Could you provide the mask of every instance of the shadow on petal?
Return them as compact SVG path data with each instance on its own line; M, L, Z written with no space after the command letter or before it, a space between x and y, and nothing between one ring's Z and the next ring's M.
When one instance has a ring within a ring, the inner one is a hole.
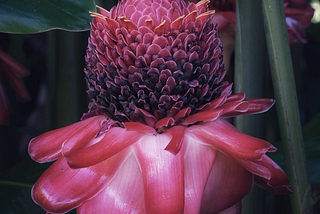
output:
M236 162L231 158L219 152L218 152L211 171L203 194L202 205L201 213L214 213L222 211L237 203L247 194L251 192L254 183L252 174Z

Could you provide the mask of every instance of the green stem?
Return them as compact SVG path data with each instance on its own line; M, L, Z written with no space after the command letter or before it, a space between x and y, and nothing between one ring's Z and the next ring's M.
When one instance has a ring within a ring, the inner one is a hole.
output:
M0 185L6 185L17 186L29 188L31 189L33 185L31 184L27 184L18 182L10 181L1 180L0 183Z
M267 0L263 0L262 3L263 12L266 24L266 36L272 77L277 104L276 104L278 113L280 129L288 175L289 177L294 194L291 195L292 213L312 213L311 209L309 209L311 202L311 191L307 176L306 165L306 161L304 153L303 140L301 128L294 76L289 44L283 4L283 1Z
M245 92L247 98L260 98L266 96L266 83L267 53L264 33L261 3L259 1L244 0L240 1L237 1L236 10L236 36L235 59L235 72L234 76L235 90L237 92ZM265 123L266 119L264 114L258 115L249 115L239 116L235 118L235 125L239 131L255 137L262 138L266 138L266 125ZM254 187L253 191L244 198L242 202L242 211L247 214L264 213L263 200L264 193L262 189L258 187Z
M83 69L85 67L84 58L88 34L85 32L78 32L76 33L56 30L48 32L48 59L47 64L48 70L47 74L48 80L48 91L50 99L47 102L47 129L51 129L68 125L79 120L82 114L87 111L87 96L85 92L85 83Z

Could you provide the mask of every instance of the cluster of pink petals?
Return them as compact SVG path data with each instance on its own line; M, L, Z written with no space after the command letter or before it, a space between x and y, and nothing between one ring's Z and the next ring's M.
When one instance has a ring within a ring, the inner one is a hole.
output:
M309 3L305 0L283 0L285 12L287 26L289 37L290 44L298 42L307 43L305 29L310 23L314 13L314 10ZM236 0L210 0L210 9L216 10L215 17L219 26L219 31L223 31L224 29L229 30L227 26L235 26L236 17L235 13L236 7Z
M9 113L10 109L1 81L4 77L9 83L16 94L18 99L21 101L26 101L30 99L29 95L20 78L29 75L29 72L15 60L7 54L1 50L0 51L0 125L8 124L9 120Z
M277 150L270 143L241 133L223 118L237 115L263 112L269 109L275 102L271 99L244 99L244 93L232 95L225 95L213 101L200 112L185 118L185 110L181 110L180 118L165 118L157 123L160 128L166 126L164 133L158 134L154 128L137 122L126 122L122 124L124 128L103 115L94 116L71 125L45 133L33 139L29 145L29 154L35 161L44 162L58 160L41 176L32 189L32 199L50 213L62 213L77 207L78 213L216 213L233 206L238 207L238 202L251 191L254 182L277 194L284 194L291 193L290 185L287 177L280 167L264 153ZM178 125L170 127L170 122L181 119L184 121Z

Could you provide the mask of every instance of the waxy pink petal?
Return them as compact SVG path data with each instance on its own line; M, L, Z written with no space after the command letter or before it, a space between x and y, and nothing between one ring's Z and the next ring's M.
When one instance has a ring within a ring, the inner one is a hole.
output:
M145 213L144 193L143 188L143 181L141 171L139 167L135 156L132 153L124 162L115 176L105 189L102 190L98 195L91 199L83 203L77 210L77 214L84 214L93 213L98 214L102 213L111 214L136 213L136 214Z
M70 167L74 168L78 168L90 166L98 163L107 159L135 143L145 134L132 131L126 131L126 129L118 127L113 127L101 136L97 137L97 142L94 142L94 144L82 149L76 151L65 156L66 159Z
M267 155L263 155L261 160L250 160L233 157L239 164L246 168L246 169L259 177L256 177L255 180L259 185L276 194L287 194L292 193L292 191L290 187L290 182L283 170L273 161Z
M80 149L86 146L90 140L94 138L97 134L100 128L101 122L100 124L102 118L99 118L99 120L94 120L82 127L69 137L69 139L64 142L62 146L62 155L65 156L72 152Z
M172 213L183 213L184 201L184 164L183 166L184 149L182 148L179 153L175 155L168 151L164 150L170 140L170 137L164 134L153 136L147 136L140 142L134 145L133 145L139 164L141 168L144 185L144 194L146 206L146 212L155 214Z
M177 125L178 126L174 126L168 129L165 133L172 137L170 141L166 147L165 150L169 151L176 155L180 150L182 146L184 139L185 132L185 128L186 127Z
M45 133L31 140L28 147L28 151L31 158L36 161L41 163L43 162L47 162L55 160L61 156L61 152L62 144L76 133L81 129L85 127L91 123L97 123L97 122L101 116L96 116L73 124L68 126L53 130Z
M126 156L128 152L125 151L110 158L105 161L90 167L78 169L71 169L63 157L60 158L47 169L38 180L32 189L32 197L34 201L47 211L51 213L64 213L78 206L85 201L93 197L104 188L113 177L118 170L123 160Z
M217 151L209 146L204 145L200 143L197 139L191 136L187 135L185 137L185 142L187 145L187 150L185 155L184 170L185 192L185 196L184 213L200 213L201 205L201 201L203 196L203 192L209 175L213 164L216 157Z
M261 159L262 155L269 150L274 151L275 149L269 142L256 138L249 136L227 126L221 123L216 121L211 121L213 122L208 122L197 125L190 126L187 131L203 142L208 144L212 146L216 149L226 154L232 154L232 155L240 158L255 159ZM222 118L218 120L223 120Z
M254 114L263 113L267 111L275 104L275 100L273 99L265 99L259 98L261 99L244 99L243 101L248 103L248 107L246 111L243 112L235 110L227 112L222 116L226 117L233 117L238 115L247 114Z

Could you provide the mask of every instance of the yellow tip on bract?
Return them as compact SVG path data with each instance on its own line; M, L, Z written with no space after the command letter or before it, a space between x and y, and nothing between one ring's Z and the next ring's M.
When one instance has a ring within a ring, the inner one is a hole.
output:
M210 0L203 0L199 1L196 5L198 7L202 5L205 5L207 7L210 2Z
M198 18L202 19L206 19L210 16L215 13L215 10L210 10L212 11L208 11L201 14L196 17L196 19L200 19Z
M183 20L185 17L185 15L183 15L179 17L172 22L170 26L171 28L177 30L181 27Z
M162 35L164 32L164 25L166 21L167 20L163 20L163 22L156 27L155 26L154 32L159 35Z

